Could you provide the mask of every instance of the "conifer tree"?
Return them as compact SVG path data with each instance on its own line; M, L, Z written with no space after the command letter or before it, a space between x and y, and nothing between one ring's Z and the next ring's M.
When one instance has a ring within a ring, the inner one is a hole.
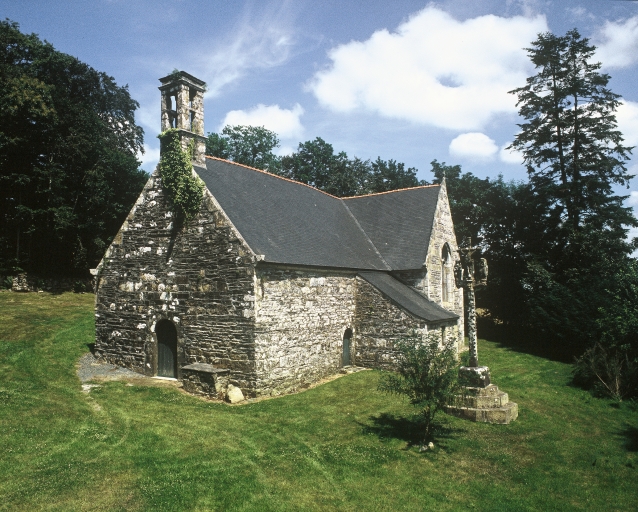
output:
M577 259L592 249L592 239L597 238L596 246L605 251L617 251L626 256L633 247L625 242L627 227L638 225L629 208L622 206L623 197L614 194L613 185L628 185L631 178L625 165L632 148L623 144L622 134L617 128L615 113L620 103L620 97L607 88L611 76L600 72L601 63L593 62L595 47L574 28L564 36L557 36L551 33L540 34L527 51L538 72L527 79L527 85L509 92L518 96L519 113L526 121L518 126L521 130L510 147L522 153L534 192L551 205L546 217L549 229L561 226L555 250L563 257L566 251Z

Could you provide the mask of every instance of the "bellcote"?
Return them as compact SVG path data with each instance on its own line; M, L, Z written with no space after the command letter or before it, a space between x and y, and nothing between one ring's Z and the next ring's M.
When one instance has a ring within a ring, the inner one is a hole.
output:
M183 149L187 149L190 143L194 140L193 165L205 166L204 108L204 95L206 83L183 71L175 71L169 75L159 79L162 85L158 88L161 92L161 132L173 128L179 131L180 139Z

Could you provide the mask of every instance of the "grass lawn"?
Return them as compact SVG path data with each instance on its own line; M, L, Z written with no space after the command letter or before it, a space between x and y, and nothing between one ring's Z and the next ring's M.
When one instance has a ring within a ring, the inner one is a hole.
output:
M158 510L376 510L636 510L638 506L638 409L630 404L592 398L588 393L570 386L570 366L506 349L485 340L479 343L480 362L491 367L493 380L519 404L519 420L509 425L477 424L442 415L442 428L433 451L418 453L416 426L409 420L413 409L404 402L376 391L379 373L371 371L352 374L295 395L238 406L207 402L184 394L175 388L110 382L83 393L74 366L93 338L93 295L2 293L0 302L0 510Z

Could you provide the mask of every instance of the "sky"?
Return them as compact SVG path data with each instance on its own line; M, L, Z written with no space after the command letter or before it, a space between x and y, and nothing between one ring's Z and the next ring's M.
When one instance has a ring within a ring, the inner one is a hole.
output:
M0 0L0 16L18 22L23 33L36 33L59 49L114 77L118 85L128 85L132 97L140 103L136 121L144 128L146 153L140 156L143 168L151 173L159 159L160 99L158 79L179 68L207 82L205 101L205 133L220 131L225 124L261 125L278 133L281 142L279 154L291 153L299 143L320 137L351 157L393 159L419 169L418 178L431 180L430 161L453 163L478 176L522 180L527 176L519 156L505 149L518 131L516 97L507 92L523 85L534 69L525 50L540 32L550 31L560 36L575 27L596 46L603 72L611 74L610 88L623 98L616 117L627 144L638 147L638 0L450 0L434 2L406 0L290 0L233 1L223 0ZM629 196L627 203L638 211L638 179L634 179L630 189L618 191ZM632 174L638 174L638 150L628 166Z

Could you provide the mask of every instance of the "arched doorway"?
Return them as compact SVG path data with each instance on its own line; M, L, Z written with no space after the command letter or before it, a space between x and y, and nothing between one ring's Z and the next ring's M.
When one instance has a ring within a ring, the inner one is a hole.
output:
M351 357L350 353L351 349L352 329L348 328L344 331L343 340L342 365L343 366L347 366L351 365Z
M155 331L157 336L158 356L157 376L172 378L177 378L177 332L173 323L168 320L160 320L156 325Z

